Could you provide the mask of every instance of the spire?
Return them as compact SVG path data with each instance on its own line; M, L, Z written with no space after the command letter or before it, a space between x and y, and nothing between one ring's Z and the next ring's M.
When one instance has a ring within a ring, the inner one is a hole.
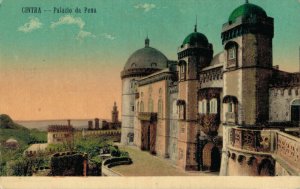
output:
M149 47L150 43L150 41L148 37L148 33L147 36L145 40L145 47Z
M197 32L197 14L196 16L196 21L195 25L194 32Z

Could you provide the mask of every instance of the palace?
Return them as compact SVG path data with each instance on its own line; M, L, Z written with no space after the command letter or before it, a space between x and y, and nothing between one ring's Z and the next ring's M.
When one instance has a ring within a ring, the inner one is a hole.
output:
M223 51L214 55L213 46L204 34L197 32L197 25L191 34L184 38L178 49L178 60L172 61L158 50L150 46L150 41L148 36L145 41L145 47L134 52L128 59L121 74L122 84L122 131L121 142L126 145L134 145L156 156L169 159L172 163L185 170L212 171L220 171L220 175L247 175L254 176L271 175L300 175L300 132L299 128L300 112L300 73L289 73L279 70L278 66L273 66L272 45L274 34L274 19L268 15L264 9L247 1L232 12L222 28L220 41L223 45Z

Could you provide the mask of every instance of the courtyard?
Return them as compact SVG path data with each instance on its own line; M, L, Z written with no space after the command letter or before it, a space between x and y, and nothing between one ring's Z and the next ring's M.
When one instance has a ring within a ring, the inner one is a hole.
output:
M149 153L149 152L139 150L137 147L129 146L125 146L118 144L120 150L127 151L133 162L131 165L123 165L117 166L112 168L112 170L117 172L124 176L218 176L219 173L199 172L196 171L192 172L186 172L183 170L173 165L169 161L165 159L159 158L150 154Z

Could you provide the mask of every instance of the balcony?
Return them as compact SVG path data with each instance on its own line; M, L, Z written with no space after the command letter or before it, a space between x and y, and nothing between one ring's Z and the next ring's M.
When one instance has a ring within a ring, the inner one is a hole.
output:
M268 130L256 130L248 129L236 128L232 128L230 131L230 139L229 139L231 147L237 148L248 151L257 152L265 152L269 153L273 151L271 147L271 143L273 138L274 133Z
M147 112L139 112L138 115L138 119L142 121L148 121L153 122L157 121L157 113Z

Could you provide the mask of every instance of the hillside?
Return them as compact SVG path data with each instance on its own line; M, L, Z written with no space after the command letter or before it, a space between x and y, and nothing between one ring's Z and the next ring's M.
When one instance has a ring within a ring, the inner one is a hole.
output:
M6 168L7 162L16 160L17 159L22 157L24 150L28 148L30 143L34 143L37 141L47 141L46 137L47 133L46 132L42 132L35 129L30 130L18 124L17 124L7 115L2 114L1 116L0 114L0 175L6 175ZM9 149L5 147L5 140L12 138L18 141L19 147L16 149Z
M9 116L5 114L1 114L0 117L0 129L17 129L28 130L28 129L14 122L10 117L11 116Z

